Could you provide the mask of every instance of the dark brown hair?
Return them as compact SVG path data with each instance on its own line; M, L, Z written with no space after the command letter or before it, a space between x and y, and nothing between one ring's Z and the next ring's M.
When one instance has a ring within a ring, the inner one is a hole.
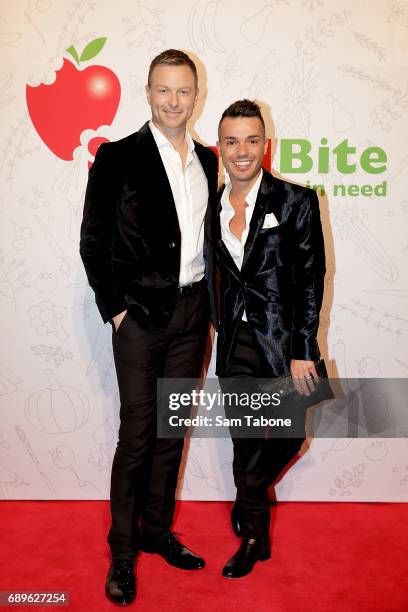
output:
M264 120L261 113L261 110L258 104L248 99L244 99L233 102L222 114L218 127L219 131L222 121L226 118L251 117L255 117L259 118L263 128L265 134L265 125Z
M155 57L152 61L149 68L148 77L148 86L151 82L151 76L154 69L155 68L160 65L167 65L174 66L185 65L189 66L194 76L196 88L198 87L198 82L197 69L194 63L187 54L182 51L174 49L167 49Z

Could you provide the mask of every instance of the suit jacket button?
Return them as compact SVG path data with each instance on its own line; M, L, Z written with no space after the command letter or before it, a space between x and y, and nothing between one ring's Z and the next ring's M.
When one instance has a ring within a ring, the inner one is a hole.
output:
M170 242L168 246L169 246L170 250L171 249L175 248L176 244L175 242Z

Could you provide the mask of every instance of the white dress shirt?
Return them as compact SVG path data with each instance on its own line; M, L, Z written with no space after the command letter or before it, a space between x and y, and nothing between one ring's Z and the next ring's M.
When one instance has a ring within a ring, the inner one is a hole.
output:
M171 188L177 212L181 236L181 252L179 282L180 286L200 281L204 275L205 267L203 254L204 236L204 219L208 202L208 186L207 179L196 152L194 143L190 134L186 131L185 137L188 149L184 172L180 155L173 145L150 120L149 126L161 156Z
M224 190L221 199L221 211L220 215L221 233L222 239L238 269L241 270L243 260L245 244L249 233L249 227L263 174L262 168L258 177L251 189L246 198L245 218L246 224L240 240L230 231L230 222L234 216L235 212L230 202L231 183L229 181ZM248 321L244 310L242 318L243 321Z

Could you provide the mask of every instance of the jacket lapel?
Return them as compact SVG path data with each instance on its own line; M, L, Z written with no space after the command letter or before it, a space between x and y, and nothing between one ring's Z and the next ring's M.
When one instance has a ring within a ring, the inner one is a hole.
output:
M209 165L209 159L207 154L206 153L196 141L194 141L195 147L195 151L197 155L206 176L208 181L209 189L210 191L211 170L210 166Z
M222 208L221 202L222 194L225 188L225 185L223 185L218 192L217 201L216 221L215 228L215 237L219 252L229 263L229 267L234 270L239 277L240 272L234 260L224 242L222 239L221 226L221 220L220 216Z
M253 250L257 237L263 226L266 213L273 213L279 223L281 222L282 208L282 202L278 195L274 178L270 173L263 170L263 175L250 223L248 236L245 245L241 273L244 269L250 255Z
M146 179L150 190L157 195L154 199L155 206L165 207L167 213L178 226L178 219L172 191L160 153L147 121L137 133L137 143L139 148L138 163L142 162L143 171L141 175Z
M205 219L206 226L210 227L212 224L211 216L212 218L211 202L214 202L214 198L216 194L217 182L217 177L214 172L210 165L209 160L207 153L203 147L198 143L194 140L195 147L195 151L200 162L207 179L208 187L208 199L206 212Z

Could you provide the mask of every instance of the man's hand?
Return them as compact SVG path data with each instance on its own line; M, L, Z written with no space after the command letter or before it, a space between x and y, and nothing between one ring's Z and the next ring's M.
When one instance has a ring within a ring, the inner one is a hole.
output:
M308 396L312 392L315 390L314 382L319 380L313 361L299 360L292 359L290 365L291 375L296 389L299 394Z
M115 331L117 332L121 323L125 316L127 312L127 310L125 310L120 313L112 318L113 323L115 327Z

